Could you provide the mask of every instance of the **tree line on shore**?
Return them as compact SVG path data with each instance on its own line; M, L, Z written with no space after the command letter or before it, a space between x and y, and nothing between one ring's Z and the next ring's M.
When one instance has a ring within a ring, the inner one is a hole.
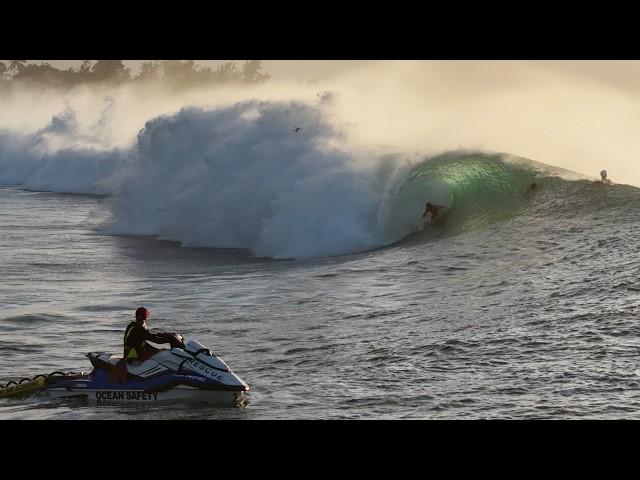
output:
M269 74L262 72L262 63L258 60L250 60L240 64L233 62L225 62L214 68L199 65L193 60L182 61L178 60L143 61L140 66L140 73L132 76L131 69L125 66L122 60L100 60L96 61L84 60L79 67L72 67L62 70L45 61L30 63L24 60L11 60L0 63L0 87L9 88L14 85L26 85L36 87L50 87L62 89L69 89L81 84L111 84L115 85L132 84L152 81L169 89L177 90L214 85L253 85L265 82L270 78Z

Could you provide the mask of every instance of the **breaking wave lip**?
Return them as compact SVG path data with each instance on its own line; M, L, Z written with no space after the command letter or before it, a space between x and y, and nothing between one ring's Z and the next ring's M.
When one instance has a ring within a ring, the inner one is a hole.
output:
M277 258L304 258L334 256L369 251L392 244L416 232L426 201L447 207L445 229L451 232L480 227L514 213L522 202L522 194L531 183L559 173L542 164L502 154L458 150L431 157L415 158L400 153L381 155L374 150L351 145L343 131L336 127L322 106L295 102L264 102L250 100L227 107L210 110L188 106L177 113L148 120L130 149L110 149L101 142L99 132L107 127L109 115L103 114L98 124L82 129L69 108L53 119L49 125L34 134L22 135L0 130L0 184L18 184L28 189L70 193L107 195L112 218L101 230L106 235L145 235L179 242L184 246L249 249L254 255ZM303 131L295 132L291 126L301 126Z

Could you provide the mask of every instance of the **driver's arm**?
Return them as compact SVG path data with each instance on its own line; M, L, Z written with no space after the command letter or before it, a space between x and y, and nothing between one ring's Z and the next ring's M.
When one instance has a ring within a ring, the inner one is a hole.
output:
M146 335L145 340L151 341L151 342L159 344L169 343L169 342L165 336L161 334L154 334L148 331L149 330L144 330L146 331Z

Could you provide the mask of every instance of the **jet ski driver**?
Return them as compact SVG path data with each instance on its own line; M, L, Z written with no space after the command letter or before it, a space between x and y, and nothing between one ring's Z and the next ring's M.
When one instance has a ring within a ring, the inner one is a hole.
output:
M146 343L147 340L159 344L170 343L166 335L150 333L147 328L147 320L151 313L145 307L139 307L135 313L136 320L128 325L125 331L124 340L124 356L114 367L110 372L108 378L109 382L117 384L124 382L127 378L127 364L133 361L143 361L159 351Z
M142 361L158 351L152 347L146 344L147 340L159 344L168 343L166 336L154 334L150 333L147 327L147 320L150 315L150 311L143 307L139 307L135 313L136 320L128 325L125 331L124 340L124 360L129 361L138 360Z

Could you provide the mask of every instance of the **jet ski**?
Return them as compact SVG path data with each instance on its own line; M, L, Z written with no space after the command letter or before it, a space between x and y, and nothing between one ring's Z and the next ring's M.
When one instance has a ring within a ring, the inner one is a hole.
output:
M246 401L245 393L251 388L229 368L225 362L197 341L191 339L185 345L183 335L164 332L154 332L171 345L171 349L158 349L149 344L152 355L143 361L123 362L122 357L102 352L92 352L86 354L94 369L89 374L56 372L49 375L39 375L31 379L23 379L19 382L12 382L0 387L0 398L33 395L54 398L85 398L101 405L126 402L141 403L172 402L180 401L201 402L223 405L243 405Z

